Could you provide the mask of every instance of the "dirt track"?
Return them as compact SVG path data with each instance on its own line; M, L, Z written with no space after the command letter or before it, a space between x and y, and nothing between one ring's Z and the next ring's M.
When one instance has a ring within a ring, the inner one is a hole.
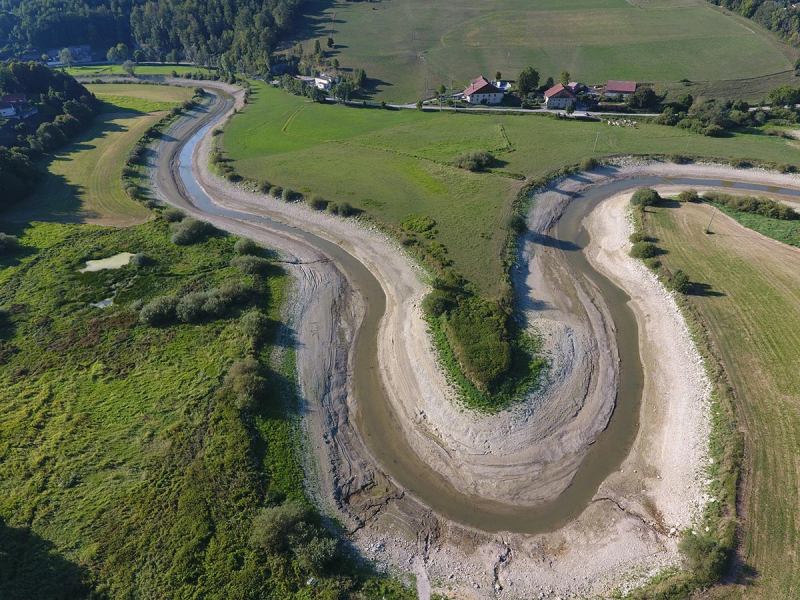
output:
M620 471L609 478L580 518L555 533L534 536L484 533L442 519L390 480L363 441L355 424L358 407L352 393L352 346L364 308L364 298L348 282L347 274L301 240L246 220L231 220L197 212L157 178L166 199L224 228L281 250L298 283L289 317L297 335L299 375L309 414L309 438L314 450L317 477L313 485L321 504L351 525L354 541L368 556L386 564L426 571L435 590L446 584L460 591L460 597L493 597L499 585L505 597L531 597L540 593L601 592L622 581L634 580L676 560L676 541L669 529L689 526L701 500L705 436L703 415L707 383L674 301L644 268L628 257L624 195L603 203L590 219L593 242L586 251L594 264L630 294L641 327L641 351L647 375L640 433L633 450ZM552 279L554 275L568 276L556 253L539 252L531 238L526 253L529 288L561 310L528 310L528 318L546 335L554 364L552 384L517 411L490 418L463 413L451 402L417 306L427 290L424 272L405 257L393 241L353 223L253 193L217 179L206 170L210 135L195 150L194 176L214 202L290 224L341 245L373 273L386 294L387 304L378 339L381 371L400 426L416 452L460 490L525 504L553 496L567 485L589 441L604 427L613 406L614 354L601 301L579 284L570 299ZM563 204L588 185L602 185L616 179L655 175L737 179L770 184L797 185L792 178L754 171L743 171L699 165L680 166L659 164L626 166L581 180L569 179L539 198L529 223L534 231L545 235ZM677 372L672 357L678 355L693 368Z

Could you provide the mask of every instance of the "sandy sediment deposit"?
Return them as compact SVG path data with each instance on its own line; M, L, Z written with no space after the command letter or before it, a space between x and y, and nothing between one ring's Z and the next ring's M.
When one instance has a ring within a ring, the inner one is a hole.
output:
M631 585L678 561L676 532L691 525L702 505L708 429L707 412L710 389L701 361L674 299L642 264L629 257L628 191L601 202L585 222L592 238L586 253L593 266L628 293L639 327L639 342L645 377L640 429L630 453L620 469L608 477L582 515L556 532L533 535L482 532L443 518L415 498L413 491L401 489L374 456L356 426L359 407L352 391L353 349L365 307L363 292L352 282L346 269L303 240L246 219L231 220L202 215L220 226L278 249L298 282L288 318L297 342L299 376L308 416L310 487L323 507L348 524L353 542L367 557L385 565L416 572L424 590L453 591L461 598L528 598L606 593L617 585ZM515 408L496 415L477 414L458 406L440 370L419 306L429 288L425 271L404 255L397 243L370 227L283 202L221 180L207 170L211 134L195 150L193 175L216 204L288 224L337 244L368 268L386 295L386 310L378 332L378 358L388 400L397 416L397 426L418 456L462 492L525 507L555 497L569 484L591 441L604 429L613 410L619 368L613 323L600 293L568 267L560 250L547 242L552 226L573 197L585 189L635 177L689 177L749 181L793 188L797 179L754 170L742 171L707 165L629 164L566 180L536 197L518 270L514 270L521 306L533 331L542 336L551 366L543 386Z

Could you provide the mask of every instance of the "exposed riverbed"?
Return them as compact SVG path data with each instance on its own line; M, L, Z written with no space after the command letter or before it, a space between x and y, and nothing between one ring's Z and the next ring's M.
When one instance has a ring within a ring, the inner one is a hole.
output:
M416 303L426 289L394 243L349 222L274 200L216 180L194 164L207 129L181 151L181 176L199 215L235 232L280 247L270 231L331 261L314 272L316 294L326 285L336 311L328 310L328 319L342 319L346 335L336 352L351 358L332 360L324 373L302 357L318 356L313 344L337 344L336 324L317 338L303 333L306 324L297 323L303 345L297 353L307 402L314 413L318 402L336 412L334 427L322 429L326 442L316 441L320 470L334 473L320 484L336 498L333 504L357 525L353 538L361 548L381 548L378 560L397 565L412 560L436 582L447 581L468 596L483 597L497 584L516 596L530 595L549 586L562 590L597 589L607 577L620 576L625 569L670 564L675 558L675 540L668 533L673 526L688 526L697 507L698 474L694 471L703 441L671 432L683 447L674 448L665 427L679 427L701 409L688 391L703 384L686 377L681 388L662 374L669 364L657 363L659 344L672 337L677 350L691 354L692 347L669 295L626 255L623 200L602 202L639 186L730 187L797 195L792 189L758 190L764 180L796 182L753 171L740 172L701 165L638 165L567 180L539 201L553 203L550 219L536 224L535 233L552 237L528 239L532 260L545 255L544 267L585 282L585 290L563 300L585 316L583 359L587 361L586 390L596 390L592 402L549 405L543 394L532 400L529 413L506 420L497 437L524 440L520 430L550 419L553 426L540 441L560 451L563 467L545 472L558 456L549 456L541 472L550 478L558 500L531 506L538 478L506 476L514 470L529 473L525 454L506 461L499 446L478 455L462 451L461 441L414 441L417 433L435 427L443 434L471 418L469 414L449 420L447 412L438 415L425 406L426 420L411 417L421 402L442 398L432 393L443 381L430 374L412 382L421 367L413 358L403 358L408 349L428 361L430 352ZM595 206L609 207L592 227L616 246L605 268L597 267L598 240L588 238L582 223ZM553 312L533 285L524 292L536 297L525 312L544 324ZM486 499L503 494L513 498L515 486L523 492L513 503ZM592 332L607 337L606 344L589 345ZM666 179L649 174L677 176L696 172L694 179ZM470 463L484 481L468 482ZM628 265L622 275L607 267L618 263ZM318 370L317 379L303 377L304 369ZM723 178L733 176L751 180L726 184ZM553 348L558 348L559 330L552 327ZM690 468L669 468L692 457ZM619 385L612 374L619 354ZM612 218L618 223L607 232L603 223ZM347 285L336 279L332 270L342 273ZM491 531L518 532L492 537ZM639 277L648 282L644 287L634 285ZM670 327L652 328L668 319ZM410 370L397 370L404 359ZM359 327L350 331L344 320ZM605 383L593 387L602 374Z

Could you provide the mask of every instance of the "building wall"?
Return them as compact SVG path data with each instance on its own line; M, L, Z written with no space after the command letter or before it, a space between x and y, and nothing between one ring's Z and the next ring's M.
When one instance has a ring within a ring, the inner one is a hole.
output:
M467 98L470 104L498 104L502 102L503 97L503 93L494 93L492 94L473 94Z
M547 108L556 109L563 109L575 102L575 98L565 97L551 97L546 100L546 104Z

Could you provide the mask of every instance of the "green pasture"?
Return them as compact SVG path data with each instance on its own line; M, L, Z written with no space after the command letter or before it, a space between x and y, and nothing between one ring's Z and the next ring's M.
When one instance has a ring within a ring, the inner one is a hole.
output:
M443 244L456 269L478 285L479 289L490 296L500 293L502 278L501 254L511 202L524 177L531 179L591 156L598 158L621 154L696 154L725 160L740 157L800 165L800 153L784 139L754 132L733 134L724 138L708 138L676 128L642 123L636 128L611 126L601 122L564 121L541 115L478 114L370 109L314 104L254 81L252 103L229 123L221 143L236 169L242 176L309 193L316 193L333 202L347 202L396 227L408 214L428 215L436 221L435 240ZM474 150L490 150L497 159L489 173L471 173L451 166L457 155Z
M104 112L114 112L127 111L143 113L166 111L183 102L191 99L193 92L191 88L180 86L146 85L138 84L92 84L85 87L105 103Z
M316 38L325 46L326 37L332 36L337 44L331 53L346 68L364 67L380 99L407 102L430 96L441 83L457 91L480 73L491 78L498 70L511 79L525 66L535 66L545 79L567 69L573 78L590 83L602 83L609 79L629 79L648 82L737 79L755 77L790 69L797 51L749 21L724 13L702 0L639 1L615 0L502 0L490 4L473 0L445 3L420 0L355 4L344 0L314 0L307 5L306 26L297 39L310 48Z
M230 363L249 352L249 339L239 323L239 308L202 323L152 327L140 324L131 303L158 295L208 290L234 278L261 287L258 307L277 320L287 280L277 269L266 283L254 282L229 265L235 239L219 234L192 246L176 246L169 241L169 225L161 219L137 227L117 229L82 225L43 223L1 229L19 235L23 249L0 260L0 306L5 307L0 324L0 400L4 408L0 422L0 562L4 569L0 582L1 598L87 598L88 588L100 585L108 597L216 595L241 598L272 579L268 567L261 567L247 545L250 523L268 491L302 498L301 473L291 450L291 424L279 409L283 375L276 366L270 377L269 406L248 424L219 389ZM105 258L119 252L144 253L152 259L149 265L79 274L87 259ZM111 296L117 290L113 306L101 310L88 304ZM293 578L282 572L271 583L279 590ZM17 570L13 568L17 551L26 553Z
M128 84L102 84L87 86L104 103L102 112L88 131L61 150L41 160L41 166L48 172L34 194L20 207L16 207L4 217L14 220L51 220L123 226L139 223L151 217L149 210L126 195L121 186L121 172L127 155L148 128L164 116L165 111L192 97L191 88Z
M667 268L684 270L698 290L688 298L698 310L734 388L741 423L745 432L745 472L739 506L742 516L739 550L741 562L736 573L745 583L718 586L708 598L796 598L800 593L800 558L796 551L800 538L800 457L797 446L800 438L800 288L800 251L759 237L724 216L716 216L710 234L703 233L711 215L711 206L683 205L679 208L657 208L646 212L645 227L666 253L659 257Z
M190 65L173 65L141 64L135 66L135 71L136 75L161 75L168 76L174 71L179 75L198 72L209 73L214 71L202 67ZM98 65L80 65L65 69L67 73L75 77L87 76L126 75L119 64L102 64Z

